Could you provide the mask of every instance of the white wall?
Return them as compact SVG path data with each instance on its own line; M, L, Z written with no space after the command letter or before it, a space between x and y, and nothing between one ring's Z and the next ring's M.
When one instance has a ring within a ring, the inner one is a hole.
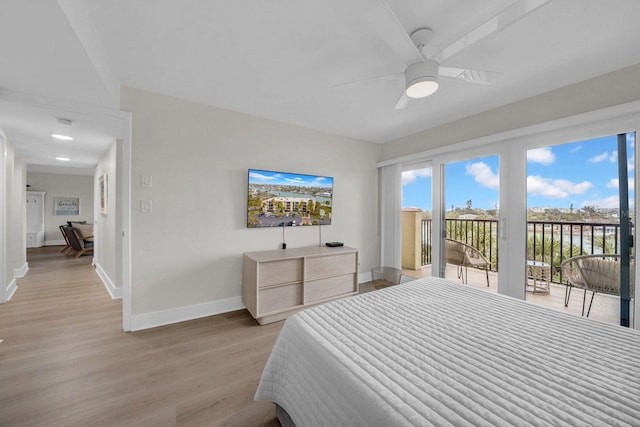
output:
M25 217L26 213L25 196L25 166L22 160L16 158L14 148L6 138L4 133L0 128L0 211L0 258L0 302L4 302L10 299L17 289L17 283L16 278L25 274L28 268L26 260L26 242Z
M64 224L68 221L86 221L93 224L94 218L94 185L92 176L72 175L27 172L27 184L30 185L29 191L45 191L45 245L59 245L64 244L64 240L59 228L59 226ZM53 201L54 197L80 197L80 211L79 215L54 215Z
M374 264L379 252L377 230L377 162L380 149L379 145L318 132L130 88L124 87L121 93L121 110L133 112L132 165L132 221L131 225L132 265L132 330L241 307L241 273L242 253L246 251L278 249L281 242L282 229L246 229L247 169L252 168L334 176L334 205L332 225L322 227L323 242L337 240L359 249L361 272L368 271ZM285 230L288 247L318 245L319 227L299 227ZM141 200L152 200L152 213L140 213ZM145 189L141 185L141 175L151 175L153 186Z
M119 144L115 141L104 154L96 168L94 181L95 207L99 206L99 178L106 173L108 186L107 197L107 210L106 215L96 211L94 225L94 233L96 237L94 245L94 263L98 274L112 297L117 298L121 297L121 292L119 248L121 244L121 235L118 231L118 219L120 215L117 170L117 160L119 148Z
M13 163L13 176L10 185L10 197L8 209L9 226L7 231L9 240L9 248L8 257L10 264L13 268L14 276L20 277L25 274L27 269L26 248L26 166L23 160L14 156Z
M383 144L381 160L389 160L431 149L495 134L536 124L543 123L640 99L640 64L568 86L511 104L481 113L440 126L403 138Z

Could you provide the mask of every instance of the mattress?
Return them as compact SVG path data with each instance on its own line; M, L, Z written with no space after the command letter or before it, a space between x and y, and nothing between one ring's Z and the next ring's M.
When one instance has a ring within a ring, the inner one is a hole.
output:
M638 331L566 314L437 278L427 278L306 309L286 320L263 372L255 398L274 402L286 411L296 426L468 426L640 425L640 335Z

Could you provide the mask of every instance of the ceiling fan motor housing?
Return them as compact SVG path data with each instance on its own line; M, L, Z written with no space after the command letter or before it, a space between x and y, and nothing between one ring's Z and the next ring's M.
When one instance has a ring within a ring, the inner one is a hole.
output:
M407 67L405 71L406 95L411 98L420 98L428 96L435 92L438 87L438 79L439 65L435 60L425 59L425 62L416 62Z

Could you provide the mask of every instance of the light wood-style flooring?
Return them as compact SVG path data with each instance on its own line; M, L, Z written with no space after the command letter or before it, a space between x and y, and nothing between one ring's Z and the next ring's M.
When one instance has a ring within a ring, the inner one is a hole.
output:
M261 372L283 322L260 326L244 310L135 333L122 332L121 301L111 299L92 268L90 255L75 259L59 254L59 246L28 250L29 273L18 281L18 290L10 302L0 305L0 337L5 341L0 346L0 426L257 426L273 427L279 426L272 403L252 401Z

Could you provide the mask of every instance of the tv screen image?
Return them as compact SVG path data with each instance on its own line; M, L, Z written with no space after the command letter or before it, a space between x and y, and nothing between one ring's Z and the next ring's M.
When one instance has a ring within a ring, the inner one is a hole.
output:
M252 228L294 226L331 225L333 185L333 178L324 176L249 169L248 174L248 192L247 227Z

